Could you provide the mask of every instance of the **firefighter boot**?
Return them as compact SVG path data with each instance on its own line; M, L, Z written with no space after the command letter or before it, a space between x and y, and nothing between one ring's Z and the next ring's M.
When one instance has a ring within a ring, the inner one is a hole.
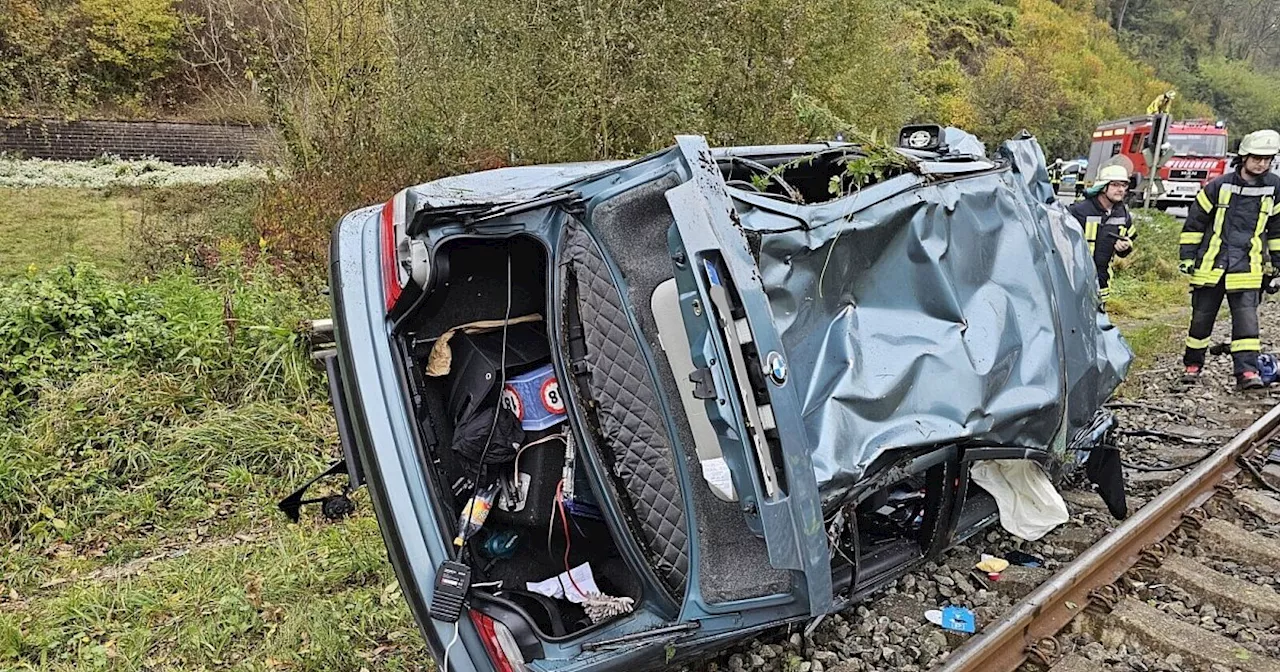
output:
M1197 364L1190 364L1185 367L1181 382L1186 385L1192 385L1199 382L1202 372L1202 366Z
M1264 389L1265 385L1262 380L1260 374L1256 371L1247 371L1241 373L1237 378L1237 389L1241 391Z

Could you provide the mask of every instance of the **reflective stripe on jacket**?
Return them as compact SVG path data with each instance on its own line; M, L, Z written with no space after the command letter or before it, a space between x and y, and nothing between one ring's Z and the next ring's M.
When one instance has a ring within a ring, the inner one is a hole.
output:
M1067 209L1082 227L1085 238L1094 261L1099 283L1099 297L1105 301L1110 295L1109 282L1111 262L1116 255L1115 248L1116 241L1121 238L1135 239L1137 233L1131 215L1123 203L1116 203L1109 212L1103 208L1097 196L1073 204ZM1118 256L1127 256L1130 252L1126 252Z

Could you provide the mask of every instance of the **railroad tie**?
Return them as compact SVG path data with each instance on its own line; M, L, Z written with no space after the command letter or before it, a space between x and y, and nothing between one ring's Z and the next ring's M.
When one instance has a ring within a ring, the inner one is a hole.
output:
M1204 667L1219 665L1229 669L1251 672L1280 672L1280 661L1249 651L1230 639L1189 624L1135 599L1127 598L1120 602L1104 622L1104 640L1108 638L1105 629L1120 630L1138 639L1151 648L1177 654Z
M1268 566L1280 571L1280 541L1263 536L1222 520L1214 519L1205 522L1201 530L1201 544L1223 555L1245 563L1260 566Z
M1156 572L1163 582L1174 584L1203 601L1209 602L1221 609L1243 610L1250 609L1257 613L1265 613L1275 617L1280 615L1280 596L1269 586L1258 585L1222 573L1186 556L1175 555L1166 559Z

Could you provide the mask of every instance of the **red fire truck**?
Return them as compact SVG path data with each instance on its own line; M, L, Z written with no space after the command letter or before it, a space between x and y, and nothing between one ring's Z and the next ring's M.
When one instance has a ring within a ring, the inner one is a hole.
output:
M1084 183L1091 184L1101 166L1116 162L1127 163L1134 176L1132 194L1139 199L1146 188L1152 159L1159 165L1158 174L1161 184L1152 195L1153 204L1161 209L1187 205L1194 199L1203 184L1229 170L1227 129L1223 123L1205 120L1174 121L1169 124L1165 141L1168 146L1157 158L1148 142L1155 124L1162 115L1146 115L1101 123L1093 133ZM1158 160L1167 157L1163 164Z

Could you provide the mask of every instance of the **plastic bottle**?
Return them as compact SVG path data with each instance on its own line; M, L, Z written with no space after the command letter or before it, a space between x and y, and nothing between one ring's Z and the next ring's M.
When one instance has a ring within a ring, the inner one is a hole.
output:
M459 531L453 542L455 546L460 547L472 536L482 528L486 520L498 491L498 485L495 483L482 490L476 491L463 507L459 522Z

